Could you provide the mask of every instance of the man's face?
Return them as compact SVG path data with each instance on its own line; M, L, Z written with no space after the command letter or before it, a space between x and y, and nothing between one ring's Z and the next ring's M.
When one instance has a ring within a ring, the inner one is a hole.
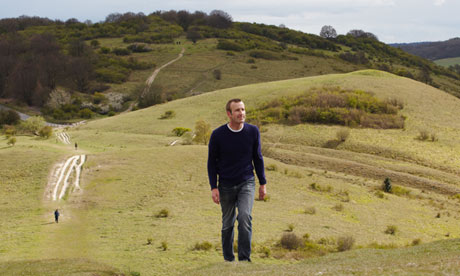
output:
M243 102L232 102L230 106L231 112L231 113L227 111L227 116L229 117L230 121L230 122L238 124L244 123L245 119L245 107Z

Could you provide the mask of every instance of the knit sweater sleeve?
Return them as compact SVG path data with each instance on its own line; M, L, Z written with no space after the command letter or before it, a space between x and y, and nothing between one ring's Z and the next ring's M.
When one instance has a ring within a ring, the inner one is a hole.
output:
M264 185L268 182L266 182L264 167L264 163L262 154L261 149L261 142L260 133L257 127L255 127L256 137L253 150L253 161L256 173L259 180L260 185Z
M213 132L210 138L210 140L208 146L208 159L207 166L209 182L211 187L211 190L215 188L217 188L217 167L218 151L216 138L216 134L217 133Z

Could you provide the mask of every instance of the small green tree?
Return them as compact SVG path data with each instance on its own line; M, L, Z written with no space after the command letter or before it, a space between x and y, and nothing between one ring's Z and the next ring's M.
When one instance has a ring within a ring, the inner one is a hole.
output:
M45 126L39 130L39 136L43 138L47 138L46 139L50 138L53 132L53 130L51 126Z
M177 127L172 130L172 131L176 136L180 137L186 133L187 132L191 131L191 129L182 127Z
M203 120L199 120L201 121L197 121L195 125L195 134L194 141L198 143L202 143L205 145L207 145L209 141L211 134L211 128L210 124L209 124Z
M39 130L43 128L45 125L45 121L43 117L39 116L32 116L26 120L21 122L21 127L24 132L37 135Z
M17 141L15 137L12 137L8 140L7 145L14 146L16 142Z

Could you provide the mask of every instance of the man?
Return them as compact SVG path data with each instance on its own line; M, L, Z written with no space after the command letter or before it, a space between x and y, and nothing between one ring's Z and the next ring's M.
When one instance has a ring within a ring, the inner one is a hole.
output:
M58 223L59 222L59 218L60 214L57 208L54 213L55 218L55 222Z
M259 200L265 199L266 191L266 183L263 158L261 152L260 132L256 126L245 123L245 105L240 99L233 99L227 102L226 109L229 123L221 126L213 131L209 142L208 165L208 173L212 194L212 199L216 204L220 203L222 212L222 240L223 256L226 261L234 261L235 257L233 252L234 226L235 220L238 219L238 261L250 261L252 230L252 210L255 190L254 167L260 184L259 191ZM238 216L235 215L238 208Z

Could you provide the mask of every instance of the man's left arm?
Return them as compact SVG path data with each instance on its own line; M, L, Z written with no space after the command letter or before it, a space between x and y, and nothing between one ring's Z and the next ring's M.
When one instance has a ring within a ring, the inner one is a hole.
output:
M260 185L259 190L259 200L263 200L267 192L266 187L266 181L264 167L264 163L262 154L261 149L261 144L260 133L257 127L256 128L256 137L253 150L253 161L256 173L259 180Z

